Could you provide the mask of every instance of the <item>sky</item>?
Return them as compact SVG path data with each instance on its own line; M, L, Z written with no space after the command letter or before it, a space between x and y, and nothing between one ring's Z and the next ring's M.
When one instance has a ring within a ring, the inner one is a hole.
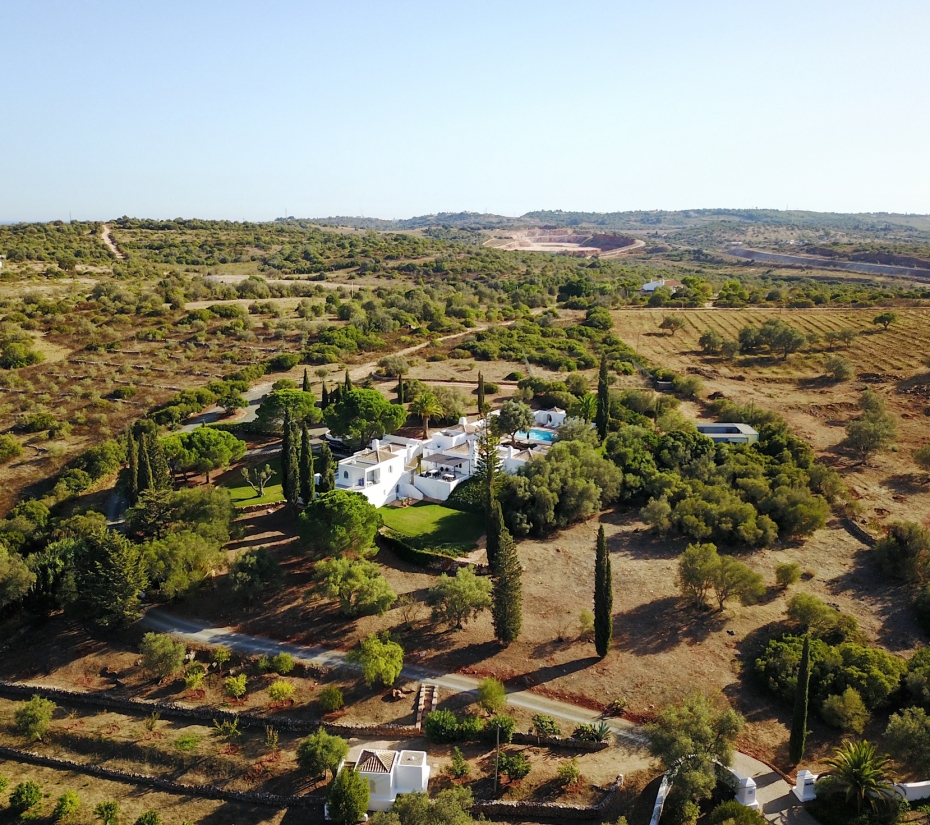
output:
M700 208L784 208L847 212L930 212L930 65L926 50L930 5L926 0L792 0L510 1L346 2L209 0L147 3L0 0L0 221L186 217L267 220L280 216L366 215L385 219L459 210L515 215L538 209L599 211Z

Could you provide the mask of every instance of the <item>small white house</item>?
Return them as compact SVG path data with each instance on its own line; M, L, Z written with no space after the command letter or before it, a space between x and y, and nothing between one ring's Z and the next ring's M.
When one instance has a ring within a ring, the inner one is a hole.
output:
M427 792L430 771L426 752L404 750L400 751L363 749L354 765L359 774L368 782L370 792L369 811L386 811L390 809L398 795L408 793Z
M398 499L398 486L406 481L407 447L399 444L387 444L382 446L378 440L373 440L370 449L356 453L348 458L339 461L336 472L336 488L361 492L376 508Z
M646 283L640 288L640 292L646 294L650 294L654 293L656 289L663 287L667 288L674 292L679 288L683 286L683 283L677 280L669 279L661 279L659 280L651 281Z
M556 428L560 427L567 417L567 412L561 408L556 407L546 410L541 410L535 411L534 416L536 425Z
M759 442L759 433L751 426L740 423L697 423L697 431L718 443L749 444Z

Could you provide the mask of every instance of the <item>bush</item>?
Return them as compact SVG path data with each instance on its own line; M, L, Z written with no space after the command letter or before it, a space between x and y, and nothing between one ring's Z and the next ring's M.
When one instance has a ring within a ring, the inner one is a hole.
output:
M484 387L486 395L492 395L496 394L500 392L500 387L498 383L485 381L484 383Z
M182 669L186 654L186 647L183 642L174 640L170 635L149 632L144 635L140 646L143 668L150 674L159 680L164 679L177 673Z
M445 709L437 709L427 714L424 725L425 734L430 741L440 744L460 741L459 719L452 711Z
M119 812L119 804L115 801L106 801L97 804L93 810L94 816L101 820L101 825L117 825Z
M149 810L140 815L135 821L134 825L161 825L162 821L160 814L157 811Z
M328 770L334 775L340 763L347 757L349 750L349 743L341 737L329 734L321 728L298 743L296 758L299 767L311 777L324 776Z
M480 736L486 742L495 744L498 740L498 730L500 743L511 743L516 727L516 723L513 717L505 714L501 714L489 719L480 730ZM463 724L463 733L467 735L471 732L467 730L467 724ZM470 719L476 719L476 717L465 717L464 721Z
M14 436L5 434L0 436L0 464L4 464L23 454L23 449L20 443Z
M824 700L821 710L822 717L827 724L842 731L862 734L869 717L869 714L859 693L853 687L847 687L843 693L830 695Z
M522 752L517 752L512 754L502 753L499 759L499 771L501 775L507 776L509 781L521 780L527 776L531 768L530 762Z
M227 697L238 699L245 695L247 690L247 678L245 674L227 677L224 681L224 690Z
M573 730L572 737L583 741L598 742L604 742L610 735L610 729L606 722L601 722L596 725L591 723L582 723Z
M292 683L282 680L277 680L269 686L267 690L269 697L273 702L277 703L286 701L293 695L295 688Z
M780 588L786 588L798 582L801 576L801 568L799 564L795 562L785 562L776 566L775 573L776 582Z
M60 796L52 813L51 818L53 822L59 822L65 819L78 810L80 806L80 799L78 794L74 791L69 790Z
M509 381L516 381L518 382L524 379L524 377L522 373L518 371L512 371L505 376L504 380Z
M561 729L557 721L551 716L541 714L533 715L533 732L539 737L555 737L561 735Z
M708 825L767 825L767 820L760 812L746 807L734 799L720 804L712 811L707 821Z
M344 698L343 693L339 687L335 685L327 685L320 691L319 698L320 705L324 713L331 713L340 710L344 705Z
M493 677L487 677L479 683L478 690L478 705L491 714L497 713L502 710L506 703L506 689L502 682Z
M41 786L36 782L30 780L19 784L15 787L10 797L9 803L12 810L21 815L38 805L43 796Z
M930 575L930 531L915 522L895 522L888 526L886 535L877 542L873 549L877 563L887 575L906 581L924 583Z
M271 658L270 662L271 668L274 672L280 675L286 675L292 672L295 666L293 657L287 653L280 653Z
M562 761L559 765L557 771L557 776L562 787L570 787L575 785L580 778L581 774L578 764L577 758L570 758L572 759Z
M449 766L448 771L449 775L455 779L462 779L470 775L470 767L462 752L458 747L454 747L451 765Z
M41 740L49 728L56 706L54 702L43 698L35 694L30 700L20 703L17 708L14 715L15 724L19 733L31 740Z

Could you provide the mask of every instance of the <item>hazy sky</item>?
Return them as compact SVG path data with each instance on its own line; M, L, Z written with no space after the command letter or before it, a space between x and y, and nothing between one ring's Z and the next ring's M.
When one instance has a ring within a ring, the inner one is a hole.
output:
M120 2L0 0L0 220L95 219L129 216L270 219L285 213L309 218L342 214L392 217L465 210L517 214L540 208L599 211L702 207L759 207L825 210L930 212L930 2L788 0L588 2L389 2L233 2Z

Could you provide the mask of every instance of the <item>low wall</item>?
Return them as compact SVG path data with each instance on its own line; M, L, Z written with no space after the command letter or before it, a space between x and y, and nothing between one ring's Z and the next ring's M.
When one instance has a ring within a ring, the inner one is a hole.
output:
M871 534L854 521L852 518L844 517L843 523L847 531L865 544L870 547L874 547L878 540Z
M188 707L166 702L156 702L116 696L105 693L78 691L38 685L0 681L0 694L16 698L27 699L37 694L45 698L66 703L146 715L156 712L166 717L204 722L209 725L214 721L229 721L238 720L241 726L260 728L271 726L281 730L299 733L311 733L322 727L331 733L355 737L371 736L376 737L409 738L421 735L420 729L415 726L403 725L358 725L300 719L278 715L263 716L243 711L239 712L218 708Z
M554 819L560 822L571 820L588 820L601 818L604 812L613 802L617 794L623 787L624 778L621 774L608 789L603 798L595 805L573 805L565 803L552 803L525 801L484 801L476 800L472 808L472 813L494 818L547 819Z
M210 786L191 785L148 775L106 768L93 764L86 764L6 747L0 746L0 757L20 762L62 770L69 770L101 778L158 790L210 799L257 804L277 808L300 807L304 808L311 807L322 809L325 797L312 795L288 796L257 792L243 792L227 790Z
M518 732L513 733L512 744L534 745L539 747L572 749L589 752L597 752L607 749L610 745L609 741L598 742L569 737L551 736L544 736L538 737L534 734Z

